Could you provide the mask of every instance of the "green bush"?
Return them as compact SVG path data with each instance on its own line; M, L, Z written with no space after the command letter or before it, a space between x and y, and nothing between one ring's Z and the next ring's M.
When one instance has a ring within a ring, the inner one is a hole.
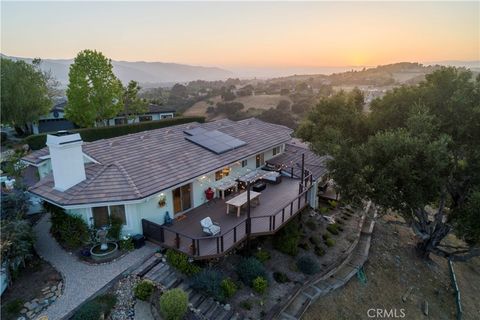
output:
M123 222L120 218L115 216L111 216L110 219L110 227L108 231L108 235L110 239L117 240L121 239L120 238L123 227Z
M266 278L266 272L264 267L262 263L254 257L245 258L240 261L237 265L236 271L239 277L245 285L251 286L254 279L260 277Z
M89 301L91 302L88 302L82 306L77 310L72 318L72 320L98 320L101 318L102 312L102 307L100 303L93 301Z
M303 242L298 245L299 247L300 248L304 250L308 251L310 247L308 243L307 242Z
M271 255L270 254L267 250L261 249L262 250L258 250L254 255L259 261L263 263L271 259Z
M145 301L149 299L154 290L155 287L153 282L148 280L144 280L140 282L134 287L134 293L136 298L140 299Z
M182 320L187 311L188 307L188 295L183 290L179 288L168 290L160 297L159 303L160 307L160 311L165 320Z
M311 236L309 239L310 243L311 243L315 246L317 246L321 244L321 243L320 239L316 236Z
M170 126L193 122L204 122L205 118L203 117L176 117L176 118L130 124L105 127L87 128L83 129L69 130L71 132L79 133L81 136L83 141L89 142L98 140L111 138L128 134L136 133L148 130L152 130ZM45 132L44 134L32 135L24 139L24 142L29 145L32 150L37 150L45 147L47 134Z
M322 207L319 209L321 214L324 215L327 213L328 213L329 209L330 208L324 207Z
M102 314L104 315L104 318L108 318L108 316L111 310L115 305L117 301L116 295L111 294L106 294L95 297L93 300L87 302L78 309L72 318L72 320L97 320L101 318Z
M11 315L15 315L19 314L23 307L24 302L20 299L15 299L5 304L5 309L7 313Z
M223 294L223 296L227 299L228 299L234 296L237 291L237 286L234 281L229 278L224 278L226 279L222 280L221 285L220 284Z
M314 249L315 254L318 256L323 256L325 253L325 249L322 247L318 246L317 245Z
M329 247L333 247L335 244L335 240L334 240L330 238L329 237L326 241L325 239L325 244Z
M64 246L71 249L75 249L78 248L89 241L90 238L88 225L81 216L68 214L62 209L58 210L51 211L51 228L50 230L53 236Z
M338 206L338 202L334 200L328 200L328 202L331 208L334 209Z
M182 253L169 249L167 250L166 258L169 264L179 271L185 274L186 275L191 276L200 272L202 269L193 263L189 262L188 257L188 256Z
M240 307L246 310L251 310L252 308L252 304L250 300L245 300L241 302L240 303Z
M320 271L320 267L316 259L308 255L306 255L298 258L297 262L297 266L300 271L306 274L311 275L319 272Z
M322 235L323 240L326 240L330 238L330 235L327 233Z
M268 282L265 278L258 276L260 277L255 278L252 283L252 287L254 290L256 292L260 294L266 293L265 292L268 287Z
M273 275L274 280L278 283L284 283L289 282L291 281L285 273L279 272L274 272Z
M339 225L335 223L336 224L331 224L327 226L327 230L334 235L338 235L339 233Z
M300 242L301 234L296 220L292 220L294 221L289 222L286 226L277 233L274 238L274 247L281 252L289 255L293 256L297 255L299 242Z
M191 282L192 288L207 295L211 296L218 301L224 302L225 298L221 285L224 278L222 273L214 269L207 268L196 274L192 277Z
M134 244L132 239L130 238L126 239L123 239L119 241L119 246L121 250L130 251L134 250Z
M317 224L313 219L309 219L306 223L306 225L309 229L313 231L314 230L317 228Z

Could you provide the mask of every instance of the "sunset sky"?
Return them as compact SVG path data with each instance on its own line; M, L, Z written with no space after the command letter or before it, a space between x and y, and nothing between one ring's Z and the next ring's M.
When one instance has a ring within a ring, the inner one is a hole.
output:
M227 67L294 67L374 65L405 61L480 60L480 2L305 2L249 2L245 3L219 2L83 2L1 2L1 53L14 56L50 58L73 58L79 50L88 48L100 50L111 59L133 61L156 61Z

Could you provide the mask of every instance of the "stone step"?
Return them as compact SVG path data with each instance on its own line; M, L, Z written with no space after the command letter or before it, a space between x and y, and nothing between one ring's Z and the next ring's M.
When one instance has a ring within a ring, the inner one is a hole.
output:
M287 312L282 312L280 316L280 320L297 320L297 318L291 315L286 313Z
M218 303L212 299L211 298L207 299L211 301L211 303L210 304L205 307L206 308L201 309L202 314L208 319L210 318L207 315L211 314L213 310L214 311L218 306Z
M162 269L166 267L167 267L167 265L163 263L159 263L149 270L144 276L145 278L149 279L153 279L157 272Z
M217 305L217 307L211 310L213 311L205 315L206 318L211 319L221 319L224 315L224 314L228 313L224 308L223 306L219 305Z
M133 273L134 274L139 275L137 276L142 277L150 271L150 270L161 262L161 260L154 256L152 256L139 266Z
M312 300L305 295L299 294L290 304L284 311L285 313L294 317L297 318L297 314L301 314L304 309L304 305L309 303Z
M171 272L171 268L167 265L164 265L164 266L151 275L151 279L156 282L161 283L162 283L161 281L165 276Z
M178 278L175 272L172 280L168 281L167 280L165 286L167 289L176 288L183 280Z
M238 314L233 311L234 310L227 311L223 310L226 311L218 317L218 319L225 320L240 320L243 318Z
M170 269L164 272L156 278L158 283L159 283L163 286L166 287L166 286L173 278L174 280L176 276L174 271Z
M197 292L194 296L191 302L194 308L197 308L205 299L205 297L201 294Z
M199 309L202 314L203 314L211 308L215 302L212 298L207 298L199 305L198 305L197 309Z

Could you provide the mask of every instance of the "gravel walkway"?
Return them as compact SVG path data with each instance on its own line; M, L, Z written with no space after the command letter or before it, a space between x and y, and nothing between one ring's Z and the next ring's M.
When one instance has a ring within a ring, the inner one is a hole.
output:
M52 305L40 315L47 315L49 320L61 319L100 289L120 274L139 262L140 263L156 250L156 246L149 243L141 249L132 252L114 262L103 265L88 265L80 261L73 255L63 250L49 232L50 226L50 216L48 213L40 220L34 228L37 238L35 246L38 254L43 258L48 261L64 276L65 284L63 295Z

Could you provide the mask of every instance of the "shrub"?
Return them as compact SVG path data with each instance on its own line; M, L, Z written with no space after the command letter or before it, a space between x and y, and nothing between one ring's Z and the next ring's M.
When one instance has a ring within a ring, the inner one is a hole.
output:
M168 249L166 254L167 258L166 258L170 265L171 265L178 270L183 273L189 276L191 276L201 271L201 268L194 264L189 262L188 257L188 256L182 253L174 251L175 250L169 249Z
M250 300L245 300L241 302L240 303L240 307L246 310L251 310L252 308L252 304Z
M306 222L306 226L311 230L315 230L317 227L317 225L315 221L311 219Z
M285 273L279 272L274 272L273 275L274 280L278 283L284 283L289 282L291 281Z
M211 296L218 301L224 301L225 299L221 285L224 277L222 273L216 270L208 268L210 269L204 269L200 272L194 275L191 280L192 286L193 289Z
M268 282L265 278L258 276L260 277L255 278L252 283L252 287L257 293L261 294L265 293L265 292L268 287Z
M325 215L327 212L328 214L329 208L325 207L321 207L320 209L320 213L323 215Z
M338 235L339 233L338 227L339 228L338 224L334 223L336 224L331 224L327 226L327 230L334 235Z
M259 250L254 254L257 259L261 262L263 263L272 258L271 257L270 253L266 250L262 249L260 250Z
M330 235L327 233L322 235L323 240L326 240L330 238Z
M182 289L176 288L175 289L167 290L160 298L159 303L160 307L160 311L163 317L167 320L182 320L187 311L188 305L188 295Z
M316 236L311 236L309 239L309 240L312 244L316 246L320 245L320 243L321 243L319 238Z
M15 299L5 304L5 309L9 314L14 315L19 314L23 307L24 302L20 299Z
M146 301L151 295L153 292L155 287L153 283L148 280L144 280L140 282L134 287L134 293L136 298Z
M76 215L67 214L63 209L57 207L58 209L50 210L51 214L51 221L52 225L50 230L53 236L63 245L68 248L74 249L78 248L87 242L90 238L88 225L80 216Z
M309 250L309 246L307 242L303 242L298 245L298 246L304 250Z
M100 319L102 312L102 307L99 303L94 301L90 301L85 304L79 308L72 318L72 320L96 320Z
M325 249L323 247L317 246L316 246L314 250L315 254L318 256L323 256L325 253Z
M229 278L225 278L227 279L222 280L221 285L220 284L223 294L223 295L226 299L230 298L234 296L238 288L234 281L233 281Z
M25 261L32 257L33 249L33 245L35 241L34 233L30 224L27 220L17 219L19 220L2 220L0 232L1 240L0 244L1 250L1 261L8 261L8 268L15 273L12 275L15 275L21 264L25 265Z
M72 320L96 320L100 319L100 318L103 313L106 319L111 310L115 305L117 300L116 296L112 294L105 294L96 297L92 300L87 302L79 308L72 318Z
M328 202L332 209L334 209L338 206L338 202L334 200L329 200Z
M262 263L254 257L245 258L240 261L237 266L236 270L239 277L245 285L251 286L254 279L258 277L266 278L266 272L264 267Z
M111 216L110 219L110 227L108 231L108 235L110 239L116 240L120 239L121 234L123 226L123 222L120 218L115 216Z
M126 239L123 239L119 241L119 246L121 250L130 251L134 250L134 244L132 239L130 238Z
M330 238L329 237L326 241L325 239L325 244L329 247L333 247L335 244L335 240L334 240Z
M316 259L308 255L306 255L298 258L297 262L297 266L300 271L306 274L311 275L316 273L320 271L320 267Z
M71 132L79 133L84 141L90 142L102 139L106 139L133 133L136 133L148 130L152 130L175 125L193 122L204 122L205 118L203 117L177 117L170 119L165 119L161 120L114 126L79 129L73 130L68 130ZM39 134L37 135L32 135L26 138L24 142L29 145L32 150L37 150L45 147L47 134Z
M297 255L298 251L298 245L300 240L301 234L297 224L297 220L292 220L294 221L289 222L285 227L278 232L274 239L274 245L276 249L283 253L293 256Z

